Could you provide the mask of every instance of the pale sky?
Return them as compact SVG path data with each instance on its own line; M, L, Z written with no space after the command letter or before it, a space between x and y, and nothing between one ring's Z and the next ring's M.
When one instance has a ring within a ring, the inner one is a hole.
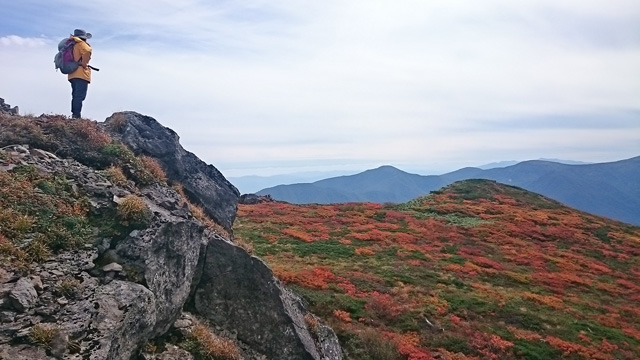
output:
M440 173L497 161L549 158L595 162L615 161L640 155L640 2L636 0L464 0L323 0L267 0L201 1L137 0L126 3L109 0L0 0L0 96L26 114L58 113L70 115L70 84L52 66L57 43L78 27L92 33L92 65L96 67L82 115L100 121L117 111L132 110L151 116L180 134L182 146L229 176L268 175L306 171L360 171L388 164L415 173Z

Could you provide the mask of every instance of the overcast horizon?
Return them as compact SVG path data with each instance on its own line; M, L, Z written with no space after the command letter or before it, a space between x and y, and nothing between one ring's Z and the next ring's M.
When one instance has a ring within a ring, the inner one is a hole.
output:
M468 1L366 1L362 0L313 2L288 0L202 1L139 0L125 6L112 1L0 1L4 16L0 28L0 96L9 104L19 106L22 114L70 114L70 84L52 66L57 43L78 27L92 33L93 65L102 71L94 72L82 115L100 121L117 111L132 110L151 116L178 133L184 148L217 167L226 177L261 176L316 171L354 173L388 164L406 171L428 170L435 174L499 161L547 158L591 162L617 161L640 155L640 3L632 0L592 1L508 0Z

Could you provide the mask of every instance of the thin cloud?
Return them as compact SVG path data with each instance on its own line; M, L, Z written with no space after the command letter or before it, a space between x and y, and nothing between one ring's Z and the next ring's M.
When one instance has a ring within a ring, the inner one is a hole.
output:
M42 38L35 38L23 37L15 35L9 35L7 36L0 37L0 46L7 47L28 47L33 48L46 46L50 44L49 40Z
M312 165L318 159L357 159L361 164L388 163L414 164L414 168L438 162L450 162L449 153L468 165L510 158L505 147L486 146L495 143L508 144L512 150L530 158L550 157L561 158L569 145L582 152L570 152L575 160L594 161L594 151L629 158L640 153L640 138L633 121L640 123L640 66L640 6L633 0L597 1L491 0L480 3L468 1L326 1L315 3L287 0L199 1L139 0L125 7L108 0L86 2L58 1L69 17L83 20L60 30L60 17L32 19L40 32L45 24L53 29L42 38L25 32L26 25L14 22L2 38L34 39L35 48L9 40L12 49L0 58L1 67L12 70L0 85L0 96L28 111L68 113L69 86L61 76L52 71L52 47L77 26L94 33L92 64L103 69L94 76L85 105L87 115L100 120L119 110L134 110L153 116L180 134L184 146L212 163L232 164L261 159L272 164L306 160ZM22 1L9 4L8 17L17 20ZM599 140L598 133L609 129L618 130ZM607 140L610 152L600 143ZM591 143L595 151L583 150ZM558 141L554 146L543 139ZM555 134L569 136L564 141Z

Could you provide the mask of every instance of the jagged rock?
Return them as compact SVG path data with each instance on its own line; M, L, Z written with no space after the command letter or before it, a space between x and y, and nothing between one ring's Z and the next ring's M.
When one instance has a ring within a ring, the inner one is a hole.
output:
M43 291L44 290L43 285L43 284L40 277L35 275L30 275L29 278L33 286L37 293L39 293Z
M183 312L179 318L175 322L173 326L177 329L183 329L191 327L194 323L194 322L191 315Z
M16 312L12 311L0 311L0 323L10 323L14 321L17 314Z
M202 242L206 240L208 236L203 225L196 221L177 217L167 210L153 203L147 203L154 214L153 222L147 229L130 233L128 237L116 245L115 249L118 257L127 271L134 271L143 279L143 283L154 293L156 300L156 322L154 332L156 336L165 333L179 316L183 305L189 296L191 283L197 267ZM145 196L152 193L157 198L162 196L161 185L153 185L142 190ZM170 196L178 196L173 191Z
M320 324L317 330L317 334L319 346L319 350L323 359L342 359L342 349L340 345L337 337L333 329L326 325Z
M18 106L12 107L8 104L6 104L4 99L0 98L0 113L6 113L12 115L17 115L19 114L19 110Z
M12 280L13 274L1 268L0 269L0 284L3 284Z
M13 307L20 312L24 312L33 307L38 299L38 295L30 279L26 278L20 278L16 283L10 292L9 298Z
M55 360L55 358L47 355L45 350L43 348L35 347L28 345L18 345L11 347L0 347L0 359L5 360Z
M249 194L244 194L240 196L239 203L242 204L251 205L266 202L274 202L274 201L270 195L266 195L262 196L263 195Z
M105 272L119 272L123 271L123 266L117 263L113 262L104 266L102 269Z
M154 354L150 354L146 353L142 355L145 360L192 360L195 358L190 353L176 346L171 344L167 344L166 350L160 353Z
M156 320L155 306L157 305L153 292L141 285L123 281L115 280L105 286L99 287L94 298L95 302L90 305L98 307L98 314L90 321L90 329L102 335L98 341L100 345L91 355L90 359L120 360L129 360L131 356L140 346L153 337L153 331Z
M157 159L162 165L169 179L181 183L189 197L203 206L206 212L228 231L230 231L236 215L239 192L214 166L206 164L193 154L182 147L179 142L179 136L172 130L163 126L151 117L128 111L114 114L105 121L106 128L111 128L110 124L120 117L124 117L126 125L113 135L118 137L136 153L148 155Z
M63 331L57 331L54 335L51 341L50 346L50 352L56 359L61 359L66 355L69 341L68 335Z
M259 259L251 256L242 249L218 236L211 240L207 245L203 255L206 259L198 275L193 304L196 312L214 324L237 334L238 339L265 355L270 359L289 360L318 359L341 359L342 355L339 349L334 353L322 357L305 323L303 316L306 311L298 297L280 284L266 264Z

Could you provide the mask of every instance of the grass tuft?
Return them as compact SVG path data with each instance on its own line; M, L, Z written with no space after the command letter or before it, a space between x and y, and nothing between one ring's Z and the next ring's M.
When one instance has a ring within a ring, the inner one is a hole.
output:
M129 195L122 200L118 205L117 210L118 215L122 221L130 223L141 224L146 224L150 220L151 214L150 210L147 205L143 199L134 195Z
M143 155L139 157L140 165L141 163L141 168L149 174L150 174L154 181L151 182L166 183L167 179L166 173L160 164L157 160L151 157Z
M182 342L182 346L193 354L196 360L238 360L242 359L238 346L233 341L221 337L215 334L205 325L198 323L192 329L186 341Z
M108 168L105 171L107 179L111 181L114 184L118 186L125 186L127 183L127 178L121 168L113 165Z
M45 349L50 350L52 341L54 337L59 331L58 327L52 326L47 326L40 324L35 324L31 329L29 335L29 339L32 343Z

